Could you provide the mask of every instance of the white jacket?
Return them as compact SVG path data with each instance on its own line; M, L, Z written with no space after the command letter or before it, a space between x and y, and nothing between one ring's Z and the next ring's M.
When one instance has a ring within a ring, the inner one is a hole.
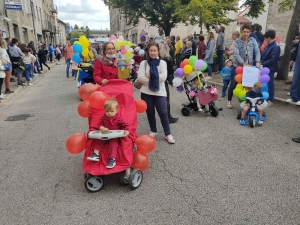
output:
M4 64L3 66L1 59L0 61L0 78L5 78L6 75L4 69ZM0 91L1 91L1 90L0 89Z
M0 47L0 59L3 59L7 62L11 64L11 62L8 54L6 50L6 49Z
M150 68L146 60L145 60L143 61L142 61L139 67L138 76L137 80L143 84L140 90L142 93L150 95L161 96L167 96L165 88L165 82L167 78L167 65L165 61L164 60L160 60L160 63L158 67L159 77L159 90L158 92L154 92L150 90L148 86L149 82L149 79L144 75L146 74L150 74ZM145 68L145 63L147 64Z

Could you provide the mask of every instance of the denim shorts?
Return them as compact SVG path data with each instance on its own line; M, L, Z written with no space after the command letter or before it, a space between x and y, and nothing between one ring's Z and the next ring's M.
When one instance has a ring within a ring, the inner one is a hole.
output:
M5 66L4 64L5 71L10 71L11 69L11 64L6 64Z

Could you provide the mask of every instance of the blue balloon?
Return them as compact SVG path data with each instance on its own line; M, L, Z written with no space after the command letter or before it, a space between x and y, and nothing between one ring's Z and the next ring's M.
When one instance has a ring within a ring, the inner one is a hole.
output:
M82 53L83 49L81 45L79 44L74 44L73 47L74 52L80 54Z
M267 92L262 92L263 98L267 100L269 97L269 93Z
M268 87L267 83L262 83L263 87L262 88L262 92L268 92Z
M81 58L79 54L75 54L72 56L72 60L78 64L82 63L81 62Z

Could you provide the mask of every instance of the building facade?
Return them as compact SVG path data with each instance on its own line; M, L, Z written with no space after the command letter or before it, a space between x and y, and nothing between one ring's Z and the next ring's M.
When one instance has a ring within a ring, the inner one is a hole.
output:
M17 38L20 42L26 44L30 41L38 42L39 41L44 41L47 43L53 43L55 44L61 42L59 38L59 27L57 23L57 7L53 4L53 0L25 0L15 1L19 6L19 10L15 10L9 9L6 3L8 2L4 0L0 0L1 8L0 14L1 18L2 24L1 30L5 37ZM61 35L63 39L66 36ZM61 30L65 32L65 28Z

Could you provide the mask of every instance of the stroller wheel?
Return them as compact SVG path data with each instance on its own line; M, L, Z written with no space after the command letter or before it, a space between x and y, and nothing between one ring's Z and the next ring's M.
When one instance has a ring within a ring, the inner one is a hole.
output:
M132 190L133 190L137 189L140 185L142 181L143 177L142 171L137 169L135 169L130 173L129 180L129 185Z
M190 115L190 111L189 108L185 107L183 108L182 108L181 112L183 116L189 116Z
M103 179L99 176L93 176L89 174L88 174L85 180L85 185L86 189L90 192L96 192L101 190L104 184Z
M121 171L120 178L120 184L123 186L127 186L129 183L129 179L130 178L126 177L126 174L124 170L122 173Z
M209 111L211 115L211 116L216 117L218 116L219 112L218 108L214 105L210 105L209 107Z

